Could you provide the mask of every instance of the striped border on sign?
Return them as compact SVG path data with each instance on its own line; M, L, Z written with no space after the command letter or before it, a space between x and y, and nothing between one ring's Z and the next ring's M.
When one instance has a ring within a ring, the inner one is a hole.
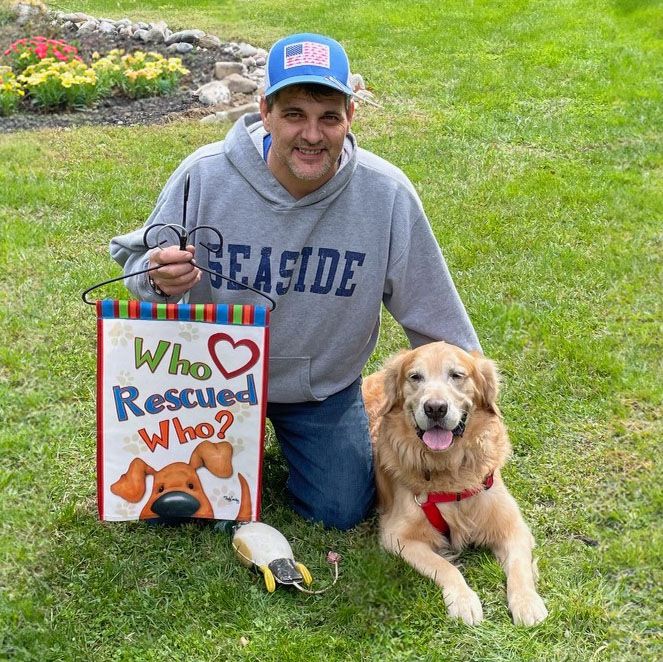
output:
M100 319L172 320L184 322L201 322L248 326L263 327L269 326L269 310L263 306L224 304L190 304L156 303L132 300L121 300L105 299L96 301L97 315Z

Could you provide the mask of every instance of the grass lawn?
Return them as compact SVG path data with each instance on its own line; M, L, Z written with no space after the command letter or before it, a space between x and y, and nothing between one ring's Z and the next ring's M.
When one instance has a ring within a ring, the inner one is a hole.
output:
M354 70L363 74L383 108L360 107L354 129L360 144L402 167L418 189L486 353L500 364L504 379L501 402L515 451L504 477L519 502L538 542L539 588L551 616L532 630L513 627L507 610L503 572L483 549L462 556L463 571L483 602L486 621L473 629L447 619L439 589L377 546L375 517L350 533L327 531L302 521L288 509L284 493L285 468L274 443L267 443L262 518L282 530L322 587L331 579L323 556L332 548L343 555L339 584L321 597L281 589L269 596L258 579L235 561L226 535L192 526L175 529L97 522L95 504L95 324L93 311L78 296L91 283L120 274L106 252L109 238L142 224L172 169L195 148L220 138L228 128L184 122L154 127L53 130L0 135L0 660L642 660L662 657L661 468L656 449L662 433L661 308L661 231L663 192L661 4L652 0L444 1L352 0L302 3L291 0L83 0L61 1L61 8L117 18L165 19L171 27L200 27L223 37L266 46L282 34L306 29L330 33L346 45ZM387 318L370 370L406 341L398 328ZM122 296L121 285L103 295Z

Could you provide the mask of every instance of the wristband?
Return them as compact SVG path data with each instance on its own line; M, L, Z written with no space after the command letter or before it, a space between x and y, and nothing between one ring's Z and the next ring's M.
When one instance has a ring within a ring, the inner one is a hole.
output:
M151 274L148 274L148 281L150 286L153 290L158 296L167 297L166 293L161 290L155 282L152 277Z

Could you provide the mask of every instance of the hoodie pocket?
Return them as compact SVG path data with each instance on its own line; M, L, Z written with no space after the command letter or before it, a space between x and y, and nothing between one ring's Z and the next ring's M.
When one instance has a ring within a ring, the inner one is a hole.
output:
M321 400L313 395L310 380L310 357L269 357L269 391L268 400L273 402L290 403Z

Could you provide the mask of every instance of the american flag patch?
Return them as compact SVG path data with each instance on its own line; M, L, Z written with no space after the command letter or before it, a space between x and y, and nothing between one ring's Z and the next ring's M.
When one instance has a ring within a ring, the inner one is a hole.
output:
M330 51L329 46L312 42L305 41L286 46L285 53L284 69L288 69L294 67L309 65L330 68Z

